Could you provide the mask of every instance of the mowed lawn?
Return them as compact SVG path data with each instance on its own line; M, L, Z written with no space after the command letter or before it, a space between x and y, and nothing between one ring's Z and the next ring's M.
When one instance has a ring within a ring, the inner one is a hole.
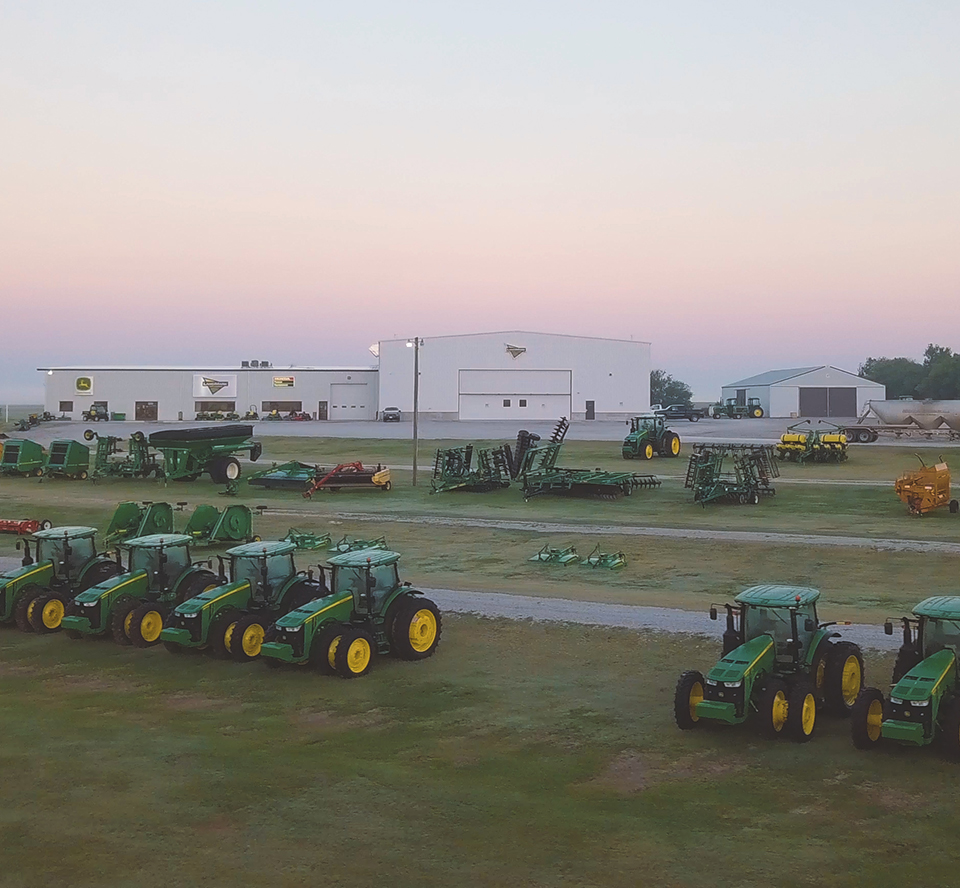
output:
M422 664L383 660L364 678L348 682L301 670L281 671L84 640L0 633L0 728L2 732L0 883L6 888L94 888L238 885L427 886L771 886L948 885L956 878L951 846L960 826L954 791L957 768L930 749L855 752L845 723L824 720L812 743L761 740L750 726L682 733L672 725L672 687L683 668L707 668L718 656L715 644L686 637L448 617L438 655ZM884 687L892 664L889 658L867 660L868 679Z

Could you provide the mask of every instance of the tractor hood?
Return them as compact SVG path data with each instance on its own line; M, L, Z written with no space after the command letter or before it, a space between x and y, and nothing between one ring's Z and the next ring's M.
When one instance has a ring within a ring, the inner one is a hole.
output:
M43 561L26 566L23 566L4 572L0 576L0 589L3 589L10 584L29 580L36 583L40 582L44 574L52 574L53 563L49 561Z
M139 570L132 573L122 573L91 587L75 596L74 600L78 603L82 604L98 602L105 594L120 591L122 587L134 585L137 581L146 579L147 575L145 570Z
M324 614L332 610L339 605L352 600L352 594L336 593L315 599L300 607L278 618L275 625L279 629L291 630L300 628L313 620L324 620Z
M248 579L212 588L180 604L175 610L176 614L183 616L199 613L206 607L221 599L251 588Z
M709 681L724 682L734 682L741 681L750 671L758 665L768 661L772 664L775 654L775 647L773 638L769 635L763 634L736 648L719 660L706 677Z
M891 693L891 697L912 702L928 700L934 697L951 684L950 679L956 663L956 655L951 649L945 649L933 654L914 667L896 684Z

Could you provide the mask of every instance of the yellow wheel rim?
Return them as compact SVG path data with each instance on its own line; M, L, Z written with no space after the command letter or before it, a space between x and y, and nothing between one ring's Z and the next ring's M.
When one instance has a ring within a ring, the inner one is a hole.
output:
M816 717L816 702L813 694L809 693L805 695L802 705L801 720L801 727L804 735L809 736L812 732L814 728Z
M338 635L333 639L328 648L327 657L328 664L331 669L335 669L335 657L342 636Z
M873 700L869 705L866 718L866 726L867 734L870 740L875 742L879 739L881 735L883 716L883 705L881 700Z
M818 691L822 691L825 682L826 662L825 658L821 658L818 663L815 673L815 686Z
M140 633L143 640L149 643L157 641L163 628L163 617L158 611L152 610L146 613L141 619L140 624Z
M646 459L651 459L653 455L653 445L648 443L644 449L644 455Z
M862 681L862 673L859 661L854 655L849 656L844 664L841 683L841 692L845 703L848 707L853 705L861 689Z
M132 627L132 623L133 611L131 610L126 616L123 622L123 629L125 634L129 637Z
M433 645L437 636L437 621L435 615L428 608L423 608L415 613L410 623L408 634L410 645L416 652L425 652Z
M63 602L58 599L52 599L44 605L41 614L42 623L46 629L54 629L59 627L63 618L65 610Z
M232 653L232 641L234 630L236 626L236 622L232 622L225 628L223 639L225 648L228 653Z
M699 721L699 717L696 711L697 705L704 700L704 692L703 685L698 681L693 684L690 690L688 699L689 713L690 717L693 722Z
M370 663L371 657L371 648L369 642L363 638L357 638L350 645L347 652L346 659L347 668L354 674L358 674L364 671Z
M677 438L673 438L671 441L671 451L674 456L678 455L680 451L681 447L680 440Z
M241 645L244 654L249 657L255 657L260 655L261 650L265 635L265 630L260 624L254 623L247 627L242 634Z
M786 723L787 718L788 706L786 696L783 691L778 691L773 699L771 714L771 723L774 730L779 733L783 728Z

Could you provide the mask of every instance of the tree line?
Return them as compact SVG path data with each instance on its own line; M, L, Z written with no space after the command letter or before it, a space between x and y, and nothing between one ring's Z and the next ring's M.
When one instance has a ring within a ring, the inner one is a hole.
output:
M906 357L869 357L860 365L859 374L868 379L885 385L888 399L911 397L919 399L960 399L960 353L955 353L949 348L929 343L924 353L924 358L922 362Z

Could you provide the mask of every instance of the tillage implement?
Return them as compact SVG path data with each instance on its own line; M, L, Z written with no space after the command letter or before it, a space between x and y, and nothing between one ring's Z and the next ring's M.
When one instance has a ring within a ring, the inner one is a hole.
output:
M769 445L711 444L695 444L688 464L684 487L693 490L694 500L704 506L712 502L722 502L757 505L762 496L772 496L776 492L770 481L779 476L779 468L773 456L773 447Z
M762 585L745 589L726 608L726 629L723 635L723 656L706 675L692 670L682 674L675 691L674 716L680 730L694 729L707 719L736 726L753 717L763 734L772 738L784 735L805 743L813 735L821 707L841 717L851 714L863 683L863 659L857 644L832 640L840 637L829 629L837 623L818 623L816 605L821 593L813 588L778 585ZM717 619L717 607L710 607L710 619Z
M14 620L21 631L46 633L56 631L60 626L67 604L76 594L121 572L121 568L115 561L97 553L95 545L96 528L81 526L62 526L38 531L23 543L25 554L20 568L0 575L0 623Z
M391 655L408 660L423 660L433 655L439 642L442 626L440 613L436 605L400 578L398 572L399 553L377 548L354 550L329 558L329 581L321 596L277 619L262 648L263 657L272 665L291 664L312 665L324 673L352 679L367 673L378 655Z
M924 746L939 740L945 753L951 758L960 759L960 685L958 681L958 651L960 647L960 597L939 596L927 598L914 607L911 616L902 617L903 642L898 652L892 675L892 689L888 698L876 687L863 688L853 708L851 727L853 743L859 749L875 748L883 740L906 746ZM889 619L884 626L886 634L893 635L894 625Z
M110 635L117 644L148 647L159 643L162 629L172 609L181 602L217 585L219 579L207 568L191 563L190 552L191 537L180 534L154 534L125 540L120 546L128 552L127 570L81 592L67 604L61 627L69 637Z

